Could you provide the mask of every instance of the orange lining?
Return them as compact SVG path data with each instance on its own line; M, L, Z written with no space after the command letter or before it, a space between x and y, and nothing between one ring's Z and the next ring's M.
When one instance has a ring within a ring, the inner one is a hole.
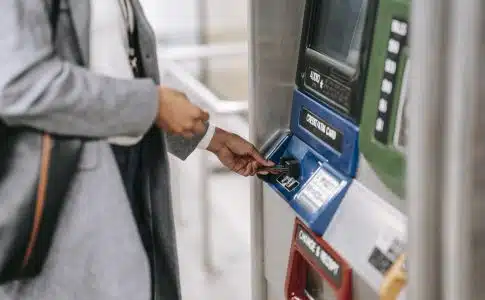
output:
M32 230L30 234L29 241L24 257L22 264L22 270L26 267L32 254L34 247L36 243L39 231L44 209L46 194L47 180L48 182L49 165L51 157L51 148L52 142L51 138L48 134L44 134L42 138L41 162L40 171L39 182L37 192L37 196L35 206L35 211L33 223Z

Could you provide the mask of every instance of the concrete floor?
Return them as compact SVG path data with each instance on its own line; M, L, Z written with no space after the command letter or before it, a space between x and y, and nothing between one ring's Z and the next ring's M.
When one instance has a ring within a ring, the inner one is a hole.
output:
M249 214L249 179L228 173L214 173L209 176L208 185L211 203L212 231L211 243L212 247L215 272L210 272L204 267L202 250L201 207L200 193L202 186L199 174L199 166L200 152L195 152L184 163L172 159L172 168L178 168L180 173L174 180L172 189L179 206L175 208L181 278L183 300L207 299L226 300L246 300L250 299ZM210 165L214 166L213 161Z

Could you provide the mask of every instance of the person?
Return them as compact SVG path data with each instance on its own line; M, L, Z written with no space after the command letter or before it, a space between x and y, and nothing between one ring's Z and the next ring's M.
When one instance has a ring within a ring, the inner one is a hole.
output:
M253 145L238 136L210 125L208 113L191 103L183 93L160 85L155 37L138 0L59 0L60 9L53 29L49 20L54 0L1 0L0 6L2 13L0 20L0 92L0 120L10 126L24 126L63 136L86 138L81 159L60 218L46 262L40 274L32 279L9 282L0 287L0 299L44 300L57 299L83 299L180 300L180 289L176 245L170 195L167 150L184 161L198 146L214 153L226 167L243 176L255 175L260 167L273 165L261 157ZM0 201L0 233L8 214L8 197Z

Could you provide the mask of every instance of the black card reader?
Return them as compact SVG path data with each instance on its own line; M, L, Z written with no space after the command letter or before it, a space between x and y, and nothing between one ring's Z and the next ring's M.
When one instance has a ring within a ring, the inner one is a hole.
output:
M280 162L276 165L271 167L265 167L258 170L259 171L266 171L270 173L266 175L258 175L258 177L264 180L269 180L276 175L281 175L282 173L286 174L291 177L296 179L300 177L300 164L297 159L291 158L281 158Z

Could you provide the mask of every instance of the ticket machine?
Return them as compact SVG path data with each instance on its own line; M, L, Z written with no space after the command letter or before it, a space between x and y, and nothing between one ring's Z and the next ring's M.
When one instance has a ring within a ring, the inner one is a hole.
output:
M263 185L253 184L253 197L259 198L253 202L253 240L260 249L263 277L265 297L255 296L257 300L298 299L318 300L323 299L405 299L405 277L395 275L406 248L406 222L404 198L407 119L406 115L407 81L409 70L408 39L409 31L408 20L409 2L400 0L350 0L254 1L251 8L252 89L251 118L254 138L267 158L278 164L291 164L291 172L261 176Z

